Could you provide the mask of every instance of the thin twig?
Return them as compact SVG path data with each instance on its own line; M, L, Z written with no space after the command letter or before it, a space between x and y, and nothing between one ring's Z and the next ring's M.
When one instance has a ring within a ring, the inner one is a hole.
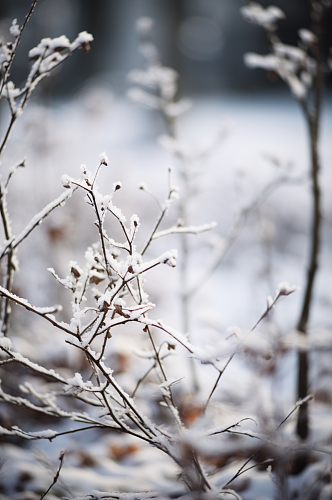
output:
M266 442L268 442L293 413L304 404L306 404L311 398L312 400L312 395L308 396L302 400L298 401L294 407L279 424L275 430L267 437ZM232 477L223 487L224 488L226 487L233 481L243 473L246 472L243 470L245 467L262 448L264 445L263 443L261 446L257 448L253 454L248 458L240 468Z
M208 397L204 407L204 411L205 411L209 403L211 398L217 387L219 383L220 379L224 372L227 367L232 360L235 355L236 352L234 352L230 357L226 363L223 369L220 371L216 381Z
M6 69L2 82L0 89L0 100L1 98L4 86L7 81L9 74L10 69L17 50L19 44L24 30L31 16L36 5L38 0L34 0L27 15L23 24L20 30L19 36L17 38L15 42L15 47L11 54L11 56Z
M47 494L57 482L59 478L60 472L63 465L64 458L65 454L65 450L60 453L59 460L59 466L57 470L52 483L50 486L41 497L40 500L43 500L44 498Z

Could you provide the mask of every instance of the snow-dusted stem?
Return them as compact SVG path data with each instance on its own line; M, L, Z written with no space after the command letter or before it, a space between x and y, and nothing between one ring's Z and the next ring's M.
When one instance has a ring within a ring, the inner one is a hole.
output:
M186 234L181 234L181 249L182 259L180 264L181 284L182 287L181 298L182 330L186 334L190 331L189 316L189 309L190 297L187 292L188 288L188 263L189 255L188 242L188 238ZM194 391L199 391L199 384L194 360L191 358L189 358L189 364Z

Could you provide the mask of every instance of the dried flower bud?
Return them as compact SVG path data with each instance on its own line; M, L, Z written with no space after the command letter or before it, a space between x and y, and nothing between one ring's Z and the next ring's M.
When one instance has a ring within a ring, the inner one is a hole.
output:
M289 295L295 291L299 289L299 287L297 286L290 286L287 282L283 282L278 285L277 293L280 295L284 295L285 296Z
M108 165L109 161L107 156L105 152L102 152L99 156L100 164L102 164L106 166Z
M86 42L83 42L80 48L86 53L90 51L90 43L88 41L84 41Z
M61 179L63 187L69 189L71 188L71 180L70 176L69 176L66 174L62 176Z
M90 284L95 284L97 285L105 279L105 277L100 274L101 273L95 273L90 276L89 281Z
M77 279L80 278L81 274L76 267L72 266L70 270L71 274Z

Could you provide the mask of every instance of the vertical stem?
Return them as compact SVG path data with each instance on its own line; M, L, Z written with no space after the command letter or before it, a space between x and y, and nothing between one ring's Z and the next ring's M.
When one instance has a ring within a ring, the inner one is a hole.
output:
M9 329L10 319L12 310L10 302L8 297L2 297L1 310L1 318L2 322L1 327L1 332L5 337ZM14 275L14 267L12 261L14 250L11 250L7 256L7 267L6 274L5 287L8 291L12 290Z
M180 267L180 284L182 289L181 296L181 306L182 326L184 334L188 333L190 329L189 313L190 297L188 279L188 261L190 253L188 242L188 238L186 234L180 235L182 255ZM178 153L176 155L181 165L180 172L184 193L181 198L179 209L179 217L183 220L186 225L187 221L187 215L188 201L190 197L190 181L188 175L186 158L182 154ZM169 133L172 138L177 139L176 120L168 117L168 114L162 113ZM194 359L189 357L189 365L193 386L195 392L199 391L199 384Z
M190 328L189 319L189 305L188 282L188 262L189 254L188 243L188 239L186 234L182 234L180 239L181 241L181 252L182 256L180 268L180 277L182 290L181 295L181 302L182 324L183 333L186 334L188 333ZM189 366L194 390L196 393L199 389L199 384L195 367L195 363L193 358L189 358Z
M320 245L321 211L321 195L319 181L320 164L318 150L318 143L323 83L322 42L322 24L323 18L322 14L317 18L314 17L314 7L312 3L311 14L315 22L315 31L318 38L316 52L317 73L315 83L313 109L309 110L308 103L303 104L303 108L308 128L311 163L311 183L312 205L312 220L310 244L311 245L307 273L307 279L301 312L297 328L303 335L307 335L307 329L312 303L313 288L317 270ZM298 356L298 377L297 384L298 398L302 399L306 397L308 392L308 380L309 364L308 353L304 352L300 352ZM309 421L307 403L305 403L299 410L297 425L297 433L302 439L306 439L309 433Z
M17 117L15 113L12 113L11 119L7 130L4 138L1 144L0 149L0 155L1 155L5 148L6 144L8 140L12 129Z
M7 188L0 183L0 213L3 225L5 238L8 242L12 236L11 231L10 222L7 210ZM6 336L8 331L11 313L11 305L8 297L1 297L0 304L0 336ZM14 274L14 267L12 259L13 259L15 250L11 248L6 257L6 264L4 274L4 287L9 291L13 290L12 289Z

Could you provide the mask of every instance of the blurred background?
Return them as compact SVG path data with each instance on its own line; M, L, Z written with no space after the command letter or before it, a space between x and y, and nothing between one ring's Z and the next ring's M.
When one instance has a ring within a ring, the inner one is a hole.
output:
M268 44L263 31L244 21L239 13L239 9L244 3L239 0L116 0L40 0L30 22L28 30L24 33L22 43L12 75L16 82L23 81L28 70L27 49L36 45L44 37L55 37L65 34L72 40L79 31L86 30L94 34L93 50L88 57L81 53L74 58L64 71L43 83L43 91L63 95L74 94L86 79L99 78L112 86L113 91L122 94L125 89L125 76L129 70L143 63L137 51L137 37L133 28L136 18L143 16L151 16L156 20L154 37L161 54L164 65L175 68L181 75L180 93L205 93L226 90L259 92L263 89L278 89L283 85L278 81L271 84L263 71L250 71L243 65L243 53L249 51L268 53ZM297 30L310 25L307 2L300 0L280 0L276 3L286 13L286 19L280 21L280 36L284 43L297 45ZM3 40L8 39L8 30L13 18L17 18L19 23L23 22L29 2L25 0L2 0L0 4L0 33ZM328 29L326 35L326 47L332 46L332 30ZM272 2L264 0L260 3L267 7ZM330 9L330 18L325 26L331 26L332 18Z

